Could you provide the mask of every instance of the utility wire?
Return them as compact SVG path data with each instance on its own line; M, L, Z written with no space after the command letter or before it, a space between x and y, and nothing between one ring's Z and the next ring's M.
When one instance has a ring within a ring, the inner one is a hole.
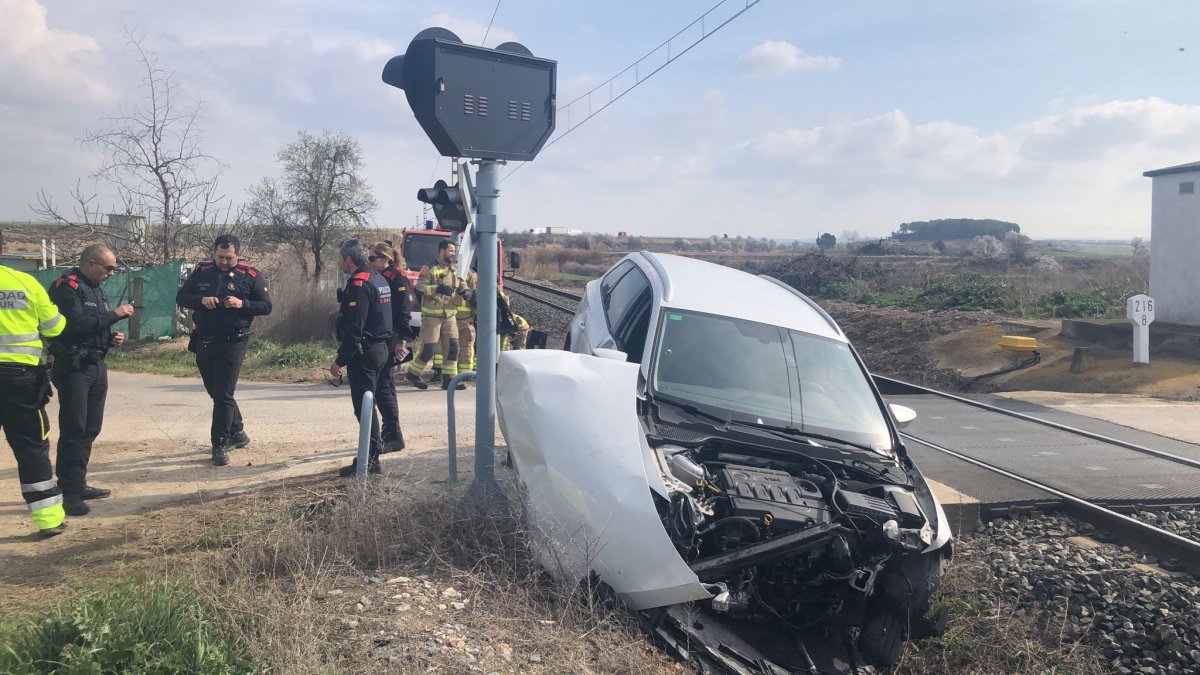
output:
M710 29L707 28L707 21L710 15L734 0L722 0L706 12L651 50L632 64L605 81L565 105L556 108L556 118L561 116L564 110L567 114L567 129L549 140L541 150L547 149L624 96L641 84L754 6L762 0L737 0L745 5ZM700 29L700 37L689 43L675 54L672 49L672 41L698 25ZM642 63L666 47L666 60L644 75L640 74ZM586 99L589 109L588 114L577 122L571 123L570 114L572 107ZM613 84L617 79L630 73L633 70L634 82L615 94ZM606 88L608 89L608 99L596 109L591 109L592 95ZM501 180L507 179L528 162L517 163Z
M492 26L500 5L502 0L497 0L497 2L487 28L484 35L483 40L481 40L480 46L484 46L488 35Z

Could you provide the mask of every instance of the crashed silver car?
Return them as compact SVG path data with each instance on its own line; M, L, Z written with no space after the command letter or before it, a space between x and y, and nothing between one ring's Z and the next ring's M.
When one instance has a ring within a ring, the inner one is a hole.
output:
M886 404L844 333L817 304L777 280L677 256L641 253L628 256L589 286L571 327L567 351L507 351L500 359L497 398L501 427L525 496L538 554L549 572L567 581L597 577L681 655L700 664L733 672L853 672L855 658L878 665L896 662L906 637L929 628L925 616L951 553L951 534L943 509L905 450L897 430L916 416L912 409ZM765 627L775 632L766 640L751 635Z

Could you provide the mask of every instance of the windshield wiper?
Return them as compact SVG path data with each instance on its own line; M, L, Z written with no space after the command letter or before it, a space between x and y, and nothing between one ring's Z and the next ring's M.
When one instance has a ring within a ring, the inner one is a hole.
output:
M876 452L873 448L835 437L801 430L792 426L780 426L735 419L729 421L729 423L770 432L783 437L793 438L800 437L837 444L870 452Z
M723 427L728 425L729 421L717 415L704 411L692 404L659 395L648 395L649 401L660 404L663 403L668 404L685 412L693 416L704 418L717 423Z

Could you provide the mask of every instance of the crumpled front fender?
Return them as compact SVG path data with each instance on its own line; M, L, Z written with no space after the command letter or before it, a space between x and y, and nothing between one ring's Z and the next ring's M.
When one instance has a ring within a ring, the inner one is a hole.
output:
M531 539L540 561L552 575L564 582L576 582L593 571L633 609L639 610L712 597L676 550L661 524L651 493L651 480L661 483L661 476L648 476L645 439L635 412L638 365L554 350L520 350L500 355L497 383L497 406L501 429L526 496Z

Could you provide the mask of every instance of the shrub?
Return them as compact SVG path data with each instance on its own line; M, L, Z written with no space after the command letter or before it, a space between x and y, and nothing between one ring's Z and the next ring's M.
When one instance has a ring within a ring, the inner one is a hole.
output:
M251 673L259 671L245 656L244 646L233 636L227 615L201 598L193 584L182 581L150 581L134 579L109 590L68 600L41 619L30 616L7 617L0 626L0 672L18 674L65 673Z
M1095 317L1103 317L1114 307L1112 302L1101 292L1096 291L1082 292L1063 290L1057 290L1045 294L1040 297L1038 303L1039 307L1049 315L1058 318Z
M917 295L915 300L927 306L941 308L952 308L966 310L999 310L1008 307L1011 303L1008 297L1012 288L1004 282L975 273L969 273L956 280L943 280L932 285Z

